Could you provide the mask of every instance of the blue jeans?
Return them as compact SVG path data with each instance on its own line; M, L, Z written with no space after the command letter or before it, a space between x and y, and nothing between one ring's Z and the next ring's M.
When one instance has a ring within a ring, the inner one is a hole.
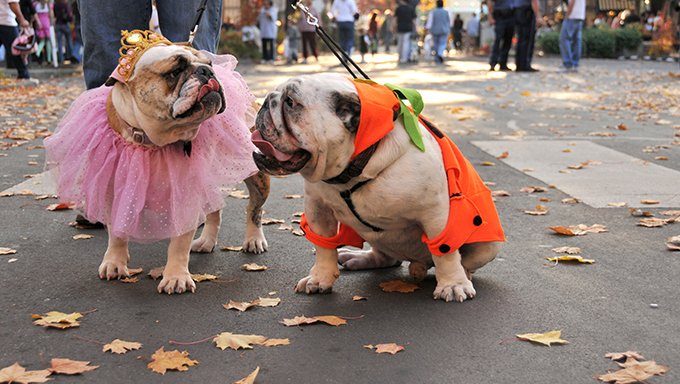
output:
M434 34L432 35L433 41L433 47L435 51L438 58L442 58L443 57L443 53L447 43L448 38L448 34Z
M353 20L348 22L337 22L338 30L338 35L340 42L340 46L350 55L354 46L354 24Z
M582 33L583 20L573 19L566 19L563 21L559 41L559 45L564 67L567 68L578 68L579 64L579 60L581 55Z
M56 24L55 28L55 32L57 44L58 60L59 64L63 63L65 59L70 59L72 55L71 34L71 30L69 24Z
M99 87L105 82L117 65L119 56L118 51L120 47L120 30L148 29L152 8L150 0L80 0L80 4L82 35L84 47L83 65L85 81L88 89ZM201 0L157 0L160 27L164 36L174 42L187 41L197 10ZM216 52L221 25L222 0L209 0L193 43L194 47L212 52Z

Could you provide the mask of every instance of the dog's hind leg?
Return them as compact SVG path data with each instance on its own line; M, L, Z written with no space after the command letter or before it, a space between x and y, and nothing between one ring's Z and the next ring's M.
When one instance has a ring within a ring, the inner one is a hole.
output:
M270 177L262 172L258 173L246 179L245 182L249 192L249 202L247 208L246 226L245 239L243 245L243 251L253 253L261 253L267 251L268 245L262 229L261 220L262 212L262 208L269 194L270 188Z
M98 270L100 278L109 280L112 279L119 279L123 277L128 277L129 273L127 268L127 264L130 258L128 248L128 241L124 239L114 236L109 230L108 246L106 252Z
M374 247L369 250L361 250L342 248L338 250L338 262L347 270L357 270L383 268L392 267L400 265L401 261L395 259L388 256Z
M216 244L221 222L221 210L208 214L202 231L200 237L192 241L191 248L191 252L206 253L212 253Z
M475 271L491 261L500 253L501 243L497 242L479 242L477 243L472 243L463 245L460 250L462 258L462 264L468 277L471 278L471 276Z

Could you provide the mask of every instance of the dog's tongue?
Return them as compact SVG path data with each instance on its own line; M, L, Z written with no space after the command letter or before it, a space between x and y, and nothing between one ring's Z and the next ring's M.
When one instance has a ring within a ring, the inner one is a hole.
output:
M220 88L219 84L217 80L213 78L211 78L207 83L201 86L197 99L200 101L205 95L212 91L214 91L218 92Z
M264 154L269 157L273 157L282 162L290 160L294 156L291 154L287 154L282 152L278 150L269 142L264 140L259 131L255 130L252 134L251 140L256 147Z

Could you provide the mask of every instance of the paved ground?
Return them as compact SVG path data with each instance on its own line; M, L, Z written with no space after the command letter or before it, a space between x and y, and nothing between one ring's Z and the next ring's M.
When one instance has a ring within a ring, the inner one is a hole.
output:
M75 217L72 211L50 212L44 208L55 200L23 196L0 197L0 246L16 249L18 253L0 257L0 340L0 368L18 362L30 369L42 369L53 356L91 361L101 367L80 377L56 376L55 382L125 383L130 382L233 382L260 366L260 383L593 383L595 376L616 368L602 356L606 353L633 350L672 369L665 376L649 379L650 383L680 383L680 254L665 250L665 238L680 234L680 223L658 228L641 228L626 208L595 208L587 204L563 204L562 179L570 193L586 202L606 200L639 205L638 198L664 200L664 209L679 208L680 180L680 79L669 74L678 64L585 60L580 74L556 74L557 60L537 59L541 74L488 73L482 60L451 60L444 69L430 64L398 68L382 55L379 63L365 65L375 80L419 88L426 99L426 112L452 137L495 190L507 190L511 196L498 197L498 208L509 240L500 257L475 275L478 297L462 304L432 301L431 294L435 284L433 274L412 294L384 293L377 285L384 280L408 277L407 267L342 274L331 295L313 296L293 294L292 286L314 262L310 246L304 239L270 225L266 229L271 251L259 257L224 251L192 257L191 272L218 274L219 281L199 283L197 293L171 296L155 294L156 282L145 277L135 284L99 281L95 273L107 243L104 231L77 231L66 224ZM2 91L0 117L1 136L29 139L49 128L80 89L80 78L49 79L31 93ZM3 140L0 190L11 188L42 169L43 153L39 140ZM197 341L224 331L291 339L291 345L242 351L220 350L209 342L181 347L168 341ZM258 98L289 76L322 69L313 66L244 66L240 68ZM300 177L275 178L266 216L290 221L294 212L302 210L302 200L285 200L284 194L301 193ZM152 353L160 347L187 350L200 364L186 372L153 373L145 367ZM30 314L51 311L93 311L84 316L80 329L48 330L32 325ZM239 245L242 237L245 200L229 198L220 235L221 245ZM299 315L359 316L344 326L285 327L277 321ZM132 265L149 269L163 265L165 244L132 245ZM248 301L273 291L283 300L279 306L240 313L221 308L229 300ZM551 247L580 246L585 257L597 260L593 265L554 265L543 258L555 255ZM547 331L559 328L569 345L544 347L517 340L514 334ZM610 232L563 238L550 232L549 225L605 224ZM117 338L141 342L144 348L121 356L102 353L100 344ZM394 356L374 354L361 345L390 342L404 345L406 350ZM268 265L266 272L250 273L238 269L245 261ZM522 212L540 203L550 209L546 216L531 216ZM543 193L520 193L522 187L556 185ZM93 234L90 240L72 240L76 232ZM598 166L613 170L594 178ZM352 302L352 295L367 296L367 301ZM496 152L509 151L507 159L498 160ZM583 170L567 168L591 160ZM661 207L645 208L660 218ZM30 186L35 193L45 185Z

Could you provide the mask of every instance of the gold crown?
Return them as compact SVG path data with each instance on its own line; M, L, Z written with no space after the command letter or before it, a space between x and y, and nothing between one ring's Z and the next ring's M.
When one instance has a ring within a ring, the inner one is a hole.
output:
M131 30L133 31L121 30L121 47L119 50L120 57L118 61L119 65L117 70L120 75L127 81L133 72L136 63L145 51L154 46L159 45L172 45L172 43L161 35L155 32L147 30Z

